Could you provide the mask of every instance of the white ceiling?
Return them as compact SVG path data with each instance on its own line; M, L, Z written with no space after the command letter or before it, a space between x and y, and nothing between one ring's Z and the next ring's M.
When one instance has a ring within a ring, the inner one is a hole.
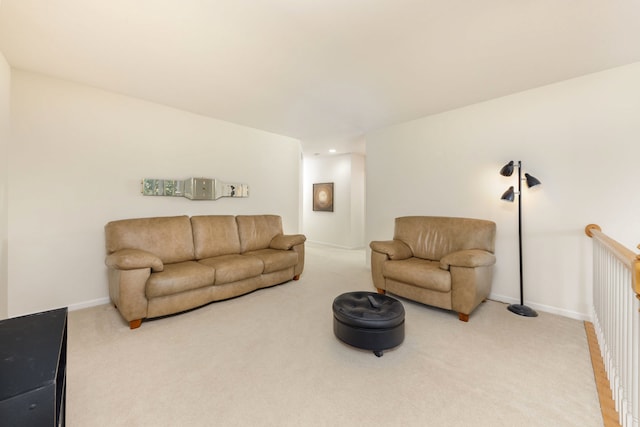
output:
M12 67L51 75L212 117L301 139L305 156L334 147L340 152L364 151L363 133L374 129L640 60L640 0L189 0L0 0L0 49Z

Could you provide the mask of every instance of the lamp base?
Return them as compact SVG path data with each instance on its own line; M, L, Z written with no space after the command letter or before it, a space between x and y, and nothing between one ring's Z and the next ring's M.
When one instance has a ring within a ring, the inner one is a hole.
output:
M536 317L539 315L536 311L525 305L516 304L512 304L507 307L509 311L510 311L518 315L526 317Z

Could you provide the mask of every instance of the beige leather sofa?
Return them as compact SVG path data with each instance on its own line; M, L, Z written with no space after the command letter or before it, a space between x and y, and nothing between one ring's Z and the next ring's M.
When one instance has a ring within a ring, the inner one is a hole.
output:
M447 217L410 216L396 218L393 241L371 241L371 266L373 282L379 293L389 292L421 303L458 312L459 319L466 322L470 314L490 293L493 274L496 226L494 222L477 219Z
M212 302L237 296L262 288L298 279L304 268L304 234L283 235L281 216L271 215L239 216L183 216L128 219L109 222L105 227L108 275L110 298L132 329L139 327L143 319L157 317L180 312Z

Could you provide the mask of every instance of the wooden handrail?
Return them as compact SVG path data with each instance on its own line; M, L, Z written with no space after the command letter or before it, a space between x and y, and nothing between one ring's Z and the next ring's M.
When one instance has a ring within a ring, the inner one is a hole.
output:
M626 266L632 271L632 286L637 298L640 299L640 254L636 254L618 242L608 236L601 231L601 227L596 224L590 224L585 227L585 234L591 238L595 238L602 244ZM640 250L640 245L637 246Z

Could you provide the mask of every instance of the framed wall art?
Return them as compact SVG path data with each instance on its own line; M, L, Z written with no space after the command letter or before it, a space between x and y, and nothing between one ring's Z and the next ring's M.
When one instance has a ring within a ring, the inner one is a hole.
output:
M333 212L333 195L334 183L317 183L313 185L313 211L320 211Z

